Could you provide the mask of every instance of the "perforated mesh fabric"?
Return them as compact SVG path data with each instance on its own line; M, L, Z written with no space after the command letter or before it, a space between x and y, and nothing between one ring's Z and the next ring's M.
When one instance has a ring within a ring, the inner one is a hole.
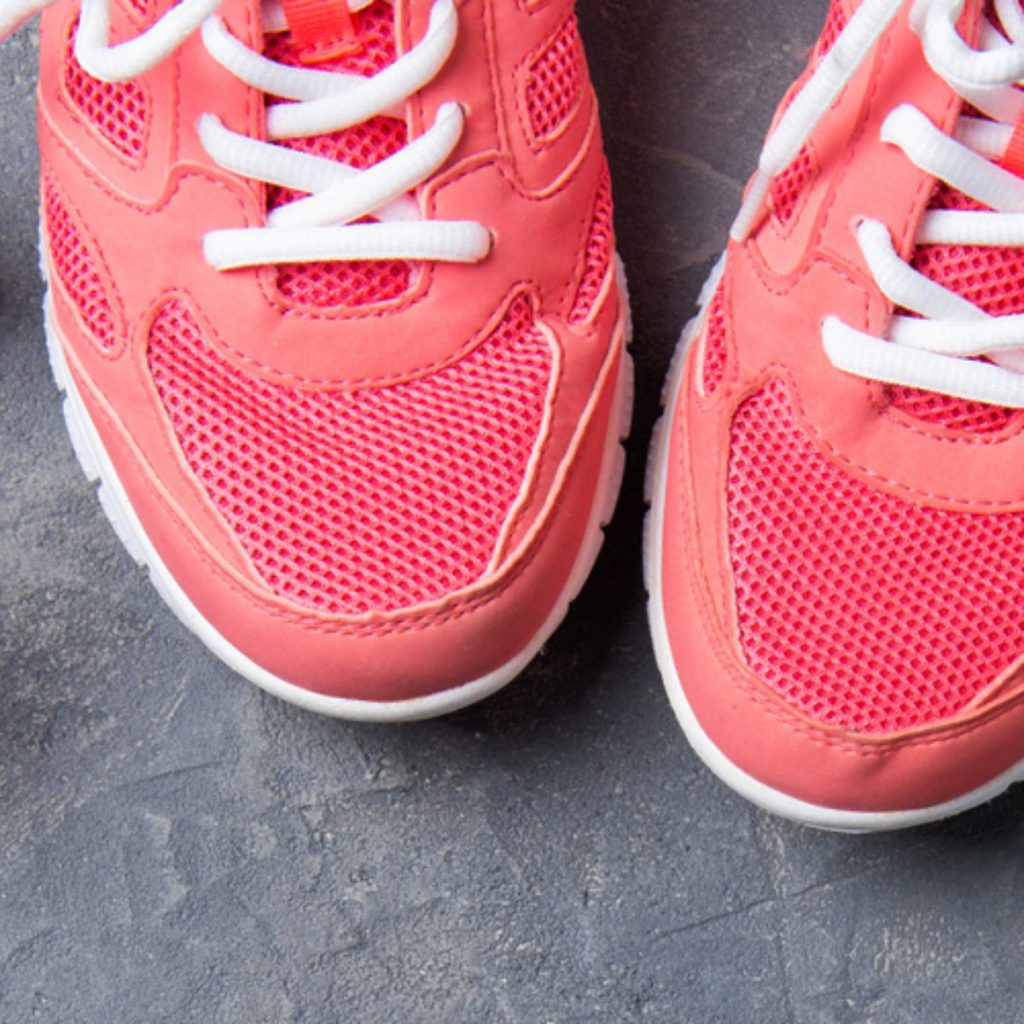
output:
M919 245L915 250L911 265L920 273L965 297L992 315L1024 313L1024 256L1018 248L956 245ZM1020 411L935 394L917 389L891 386L887 390L892 404L904 413L924 422L965 433L989 433L1003 429L1021 418ZM988 208L943 183L939 183L930 204L930 209L983 210Z
M769 194L772 213L778 222L784 226L790 223L795 213L799 199L817 176L819 168L811 147L805 144L790 165L772 181ZM842 0L832 0L828 10L825 23L813 50L806 76L819 63L821 59L832 47L848 21Z
M583 273L569 316L570 323L581 323L592 311L610 267L614 243L613 222L613 204L610 174L606 165L600 177L585 248L585 259Z
M824 723L868 733L886 733L946 718L961 709L1024 651L1024 620L1019 611L1019 595L1024 584L1024 514L968 514L922 507L859 482L824 458L799 428L784 384L776 379L739 408L732 424L728 487L729 530L740 637L749 666L767 684L804 713Z
M539 139L553 134L562 125L571 112L579 96L582 85L582 47L575 15L571 15L562 25L529 67L526 86L526 105L532 132Z
M541 428L552 366L550 345L534 323L529 301L520 297L512 305L494 333L456 363L425 377L387 387L350 391L301 389L267 382L236 370L209 348L195 319L180 301L166 305L153 324L148 355L152 377L188 463L269 588L294 602L332 614L397 610L440 597L479 578L489 563L502 527L519 492Z
M106 288L95 268L95 256L86 242L83 229L61 198L53 182L45 179L42 188L43 212L50 263L66 294L77 310L83 322L103 349L111 349L117 341L115 322Z
M286 264L277 269L277 288L286 301L317 308L358 307L397 299L410 288L414 267L403 261L328 261L316 263ZM389 116L379 116L343 131L310 138L286 140L287 146L365 169L396 153L408 142L405 120ZM363 46L359 52L314 65L319 69L371 76L394 62L396 55L393 8L384 0L377 0L369 7L353 16ZM302 66L303 50L293 42L289 33L268 34L265 53L269 58L287 65ZM272 210L300 196L296 193L271 186L267 194L267 207Z
M817 163L809 147L804 146L790 165L772 181L770 192L771 209L777 220L784 225L790 222L796 210L797 204L806 189L817 175Z
M840 34L845 27L848 20L843 0L831 0L823 28L814 49L814 57L818 60L831 49Z
M1024 312L1024 253L1017 247L1005 247L957 245L919 245L914 252L913 265L916 270L956 292L992 315L1006 315ZM935 209L982 210L987 208L945 185L940 185L930 206Z
M277 271L277 287L281 294L294 303L321 308L328 308L340 305L359 307L400 298L409 288L411 271L408 265L395 261L354 261L343 266L337 263L321 262L306 264L284 264Z
M84 118L89 121L104 140L129 162L137 163L143 156L148 135L150 105L148 93L138 82L108 83L93 78L80 66L73 51L77 23L70 33L65 52L63 79L68 97Z
M702 382L705 395L710 396L715 392L725 374L727 355L727 347L725 327L724 300L722 288L720 284L709 302L706 321L702 373Z
M904 386L890 386L888 390L891 404L905 414L917 420L941 426L954 431L977 434L993 433L1005 429L1019 415L1020 411L961 399Z

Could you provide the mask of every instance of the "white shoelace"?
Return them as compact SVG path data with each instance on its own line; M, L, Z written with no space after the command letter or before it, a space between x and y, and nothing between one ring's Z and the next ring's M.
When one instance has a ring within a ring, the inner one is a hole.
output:
M341 260L395 260L477 262L489 255L491 234L480 222L425 220L412 193L442 167L460 141L464 125L463 109L455 102L439 107L433 126L396 153L365 170L232 132L213 113L202 116L198 128L203 146L218 165L240 176L308 194L270 212L265 227L216 230L203 239L204 256L211 265L222 270L249 266ZM283 65L259 55L231 34L215 12L223 0L182 0L139 36L115 46L109 44L110 0L83 0L75 50L78 61L90 75L107 82L126 81L154 68L198 30L211 57L249 86L285 102L268 107L267 136L276 141L337 132L383 114L402 115L404 102L437 76L454 48L459 23L454 0L434 0L425 37L396 61L371 77ZM54 0L0 0L0 39L11 30ZM265 19L267 29L283 28L279 7L268 2ZM367 6L367 0L348 0L352 10Z
M913 164L993 211L930 210L924 217L915 243L933 245L1024 246L1024 180L994 163L1002 157L1024 108L1024 93L1014 86L1024 78L1024 19L1019 0L995 0L996 11L1010 42L984 22L979 51L969 48L955 28L965 0L915 0L910 15L931 69L992 121L962 115L952 138L945 134L915 107L905 104L891 111L882 126L882 139L900 148ZM896 251L888 227L866 217L855 228L858 244L880 289L893 304L919 316L894 315L887 340L854 329L833 316L821 325L824 350L835 367L868 379L919 388L958 398L1024 409L1024 315L991 316L962 296L916 271ZM772 180L788 167L901 8L911 0L865 0L789 106L764 146L755 178L732 229L732 237L743 242L756 224Z

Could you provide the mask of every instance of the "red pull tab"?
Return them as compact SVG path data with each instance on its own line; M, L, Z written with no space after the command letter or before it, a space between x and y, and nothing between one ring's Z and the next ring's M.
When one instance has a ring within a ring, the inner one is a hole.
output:
M1024 177L1024 115L1022 115L1015 124L1010 141L999 163L1002 167L1020 177Z
M362 47L347 0L281 0L292 39L303 51L299 59L305 64L321 63L337 57L359 52Z

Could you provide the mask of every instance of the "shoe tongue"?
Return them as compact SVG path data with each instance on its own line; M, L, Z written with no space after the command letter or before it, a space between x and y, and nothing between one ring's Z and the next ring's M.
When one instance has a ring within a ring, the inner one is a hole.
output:
M989 314L995 316L1024 313L1024 253L1017 247L954 245L917 245L912 262L913 267L925 276L961 295ZM983 211L990 209L948 185L939 183L928 207L932 210Z
M264 55L281 64L299 67L314 65L319 70L340 72L370 77L393 63L396 58L394 7L386 0L376 0L366 8L350 15L352 35L331 57L324 57L324 48L334 44L324 37L291 31L267 33ZM395 118L379 117L340 132L303 138L284 140L281 144L289 148L317 154L362 169L366 169L398 151L406 142L405 122ZM284 189L270 189L267 207L273 209L296 198L296 194Z
M334 57L356 52L361 48L348 0L281 0L284 16L291 38L303 51L301 60L306 63L321 63Z
M1024 260L1019 249L949 245L918 245L912 258L912 266L925 276L964 296L992 315L1024 312ZM1020 411L968 401L914 388L892 385L885 388L891 405L912 418L965 433L990 433L1004 428ZM814 59L819 61L831 47L863 0L831 0L826 22L815 50ZM928 209L977 210L986 208L946 184L939 183L934 192ZM773 186L773 204L777 212L786 210L787 181L783 178ZM995 22L993 3L987 0L986 15ZM798 164L788 173L788 177L799 175Z
M324 55L324 37L293 31L267 31L263 55L281 64L370 77L397 60L394 7L390 0L374 0L369 5L350 14L352 35L334 55ZM404 263L380 262L283 265L277 272L278 289L286 299L308 307L360 306L398 298L410 285L412 268ZM279 145L320 156L365 170L399 151L408 142L405 120L383 115L341 131L311 137L283 140ZM267 190L267 208L271 211L300 197L300 193L270 185ZM267 104L277 102L268 96Z
M267 32L264 55L282 64L300 67L313 66L321 70L368 76L378 73L396 60L394 9L389 0L375 0L362 10L345 13L349 25L340 35L337 30L338 21L327 17L321 23L313 19L300 20L293 15L296 29ZM327 4L331 0L299 0L300 10L321 3ZM285 6L286 19L291 7Z
M912 258L912 267L926 277L961 295L991 315L1024 314L1024 253L1017 247L943 245L917 245ZM972 434L989 433L1003 429L1020 414L1020 410L989 405L902 386L889 386L888 391L892 405L913 418L949 429ZM929 206L932 210L984 210L989 208L941 182L936 188Z
M913 267L926 277L962 296L990 315L997 316L1024 313L1024 251L1016 247L957 245L917 245L911 261ZM983 404L904 387L888 388L893 405L917 419L966 433L990 433L1004 428L1020 414L1020 410ZM929 206L930 210L981 211L989 208L941 181L935 188ZM998 26L993 4L988 0L985 12L987 17ZM974 116L982 116L970 107L966 112Z

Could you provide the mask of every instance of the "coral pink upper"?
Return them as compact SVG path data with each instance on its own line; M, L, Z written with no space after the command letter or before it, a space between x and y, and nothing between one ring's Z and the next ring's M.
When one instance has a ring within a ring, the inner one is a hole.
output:
M746 772L786 793L829 806L885 810L936 803L979 785L1024 755L1024 744L1007 739L1024 719L1019 667L1024 663L1024 620L1018 602L1024 579L1024 416L1011 410L870 382L835 369L823 352L820 323L828 316L880 336L894 313L865 264L850 225L867 216L889 226L896 247L917 269L993 313L1024 311L1024 266L1018 249L914 245L921 217L928 208L964 208L970 201L920 171L878 136L881 122L900 103L912 103L948 132L959 114L961 101L929 68L903 11L791 165L773 184L767 215L745 244L731 243L725 270L704 313L701 342L690 353L672 427L661 574L667 628L687 698L712 741ZM857 3L834 0L812 62L826 52ZM983 4L968 3L960 27L970 39Z
M619 365L623 315L615 282L610 191L597 116L570 1L555 0L519 5L499 0L460 0L456 48L435 80L398 110L338 132L283 143L363 170L388 158L432 124L439 105L454 100L467 112L465 132L451 160L415 194L425 217L483 223L494 237L493 252L477 265L382 261L299 263L221 273L204 262L201 240L210 230L264 225L268 213L297 194L231 174L214 164L199 142L196 124L203 113L214 113L231 129L260 139L270 100L216 65L197 36L142 78L114 86L90 78L71 52L79 15L74 0L61 0L43 16L40 109L43 208L56 320L83 397L148 534L177 580L215 628L262 666L312 690L371 699L413 696L482 675L511 658L548 616L565 585L594 501ZM359 47L316 67L363 75L379 73L424 35L431 4L425 0L377 0L353 16ZM218 13L234 36L277 62L301 66L311 56L287 33L263 32L259 0L225 0ZM121 0L114 5L112 36L129 39L171 7L174 0ZM371 658L344 638L385 637Z

